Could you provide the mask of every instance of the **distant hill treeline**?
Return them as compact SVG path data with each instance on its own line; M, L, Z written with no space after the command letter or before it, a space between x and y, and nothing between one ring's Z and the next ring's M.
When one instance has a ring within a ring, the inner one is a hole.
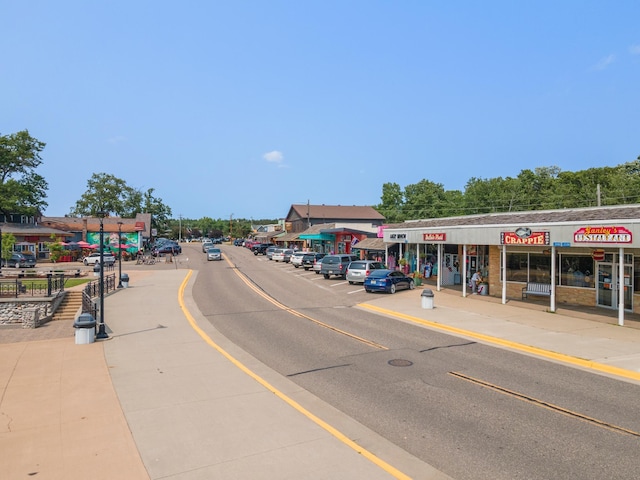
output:
M446 217L489 213L603 206L640 203L640 155L637 160L613 167L592 168L576 172L562 172L559 167L540 167L533 170L525 169L516 177L484 179L472 177L466 184L464 192L457 190L445 191L443 185L426 180L402 188L396 183L385 183L382 188L381 203L373 207L386 217L387 223L396 223L408 220Z

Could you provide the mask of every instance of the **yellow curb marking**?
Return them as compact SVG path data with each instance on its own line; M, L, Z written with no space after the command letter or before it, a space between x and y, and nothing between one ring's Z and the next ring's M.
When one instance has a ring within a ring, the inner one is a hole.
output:
M184 303L184 291L189 280L192 274L192 270L189 270L179 289L178 300L181 308L186 318L193 329L200 335L203 340L217 351L238 368L261 385L292 407L361 455L397 479L410 480L410 477L401 472L359 445L347 437L338 430L322 420L303 407L298 403L283 393L278 390L265 380L252 371L214 342L198 325L196 321L189 311Z
M516 350L589 369L633 380L640 381L640 372L636 372L618 367L603 364L543 349L466 330L426 320L416 317L404 314L366 303L356 305L359 307L390 316L403 319L439 330L481 340L487 343L503 346Z

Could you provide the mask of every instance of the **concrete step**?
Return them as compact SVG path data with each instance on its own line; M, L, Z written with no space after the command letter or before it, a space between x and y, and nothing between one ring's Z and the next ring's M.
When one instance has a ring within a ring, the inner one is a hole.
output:
M63 300L56 310L52 318L52 321L61 320L74 320L82 305L82 291L67 291Z

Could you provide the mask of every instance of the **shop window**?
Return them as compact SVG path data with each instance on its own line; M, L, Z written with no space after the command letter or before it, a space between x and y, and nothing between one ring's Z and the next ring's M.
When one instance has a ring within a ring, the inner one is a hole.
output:
M573 255L561 254L558 257L557 285L591 288L595 288L595 282L594 271L595 267L593 258L589 255Z
M506 256L507 267L506 268L506 281L527 282L528 274L528 253L508 253Z

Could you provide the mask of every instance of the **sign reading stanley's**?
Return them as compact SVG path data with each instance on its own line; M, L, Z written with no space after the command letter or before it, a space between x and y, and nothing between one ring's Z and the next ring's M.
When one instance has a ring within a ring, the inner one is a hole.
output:
M601 226L599 227L584 227L574 232L574 243L632 243L632 233L624 227L618 226Z

